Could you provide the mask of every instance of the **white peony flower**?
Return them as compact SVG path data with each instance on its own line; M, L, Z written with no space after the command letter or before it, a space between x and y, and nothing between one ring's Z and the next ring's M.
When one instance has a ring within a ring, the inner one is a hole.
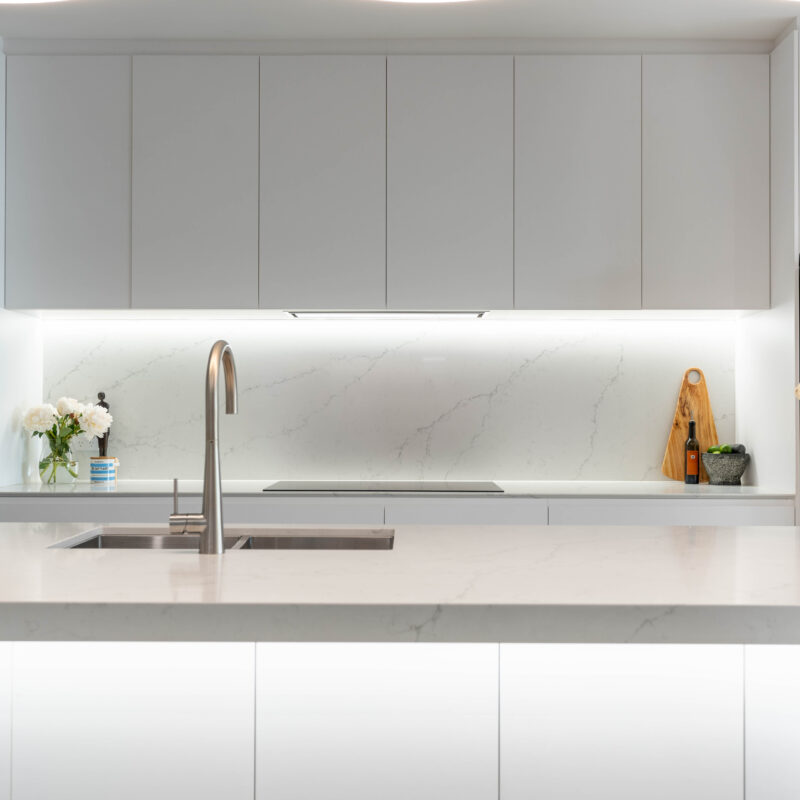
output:
M99 406L89 404L82 409L81 424L86 438L91 438L104 435L114 420L107 410Z
M32 433L36 432L43 433L51 429L56 422L58 417L58 412L56 408L50 404L44 404L42 405L33 407L26 412L23 418L23 426L27 431Z
M62 397L56 402L56 407L59 415L63 416L75 414L76 415L80 415L86 406L73 398L66 397Z

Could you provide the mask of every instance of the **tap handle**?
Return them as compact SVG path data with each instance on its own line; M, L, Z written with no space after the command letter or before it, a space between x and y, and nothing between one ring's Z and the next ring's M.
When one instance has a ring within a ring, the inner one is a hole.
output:
M176 516L179 512L179 503L178 499L179 495L178 484L178 479L174 477L173 482L173 512Z

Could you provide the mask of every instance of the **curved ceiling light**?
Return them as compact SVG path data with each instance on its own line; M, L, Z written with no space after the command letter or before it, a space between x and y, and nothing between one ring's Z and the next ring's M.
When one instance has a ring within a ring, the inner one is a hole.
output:
M472 2L475 0L378 0L378 2L398 3L427 5L442 4L459 3Z

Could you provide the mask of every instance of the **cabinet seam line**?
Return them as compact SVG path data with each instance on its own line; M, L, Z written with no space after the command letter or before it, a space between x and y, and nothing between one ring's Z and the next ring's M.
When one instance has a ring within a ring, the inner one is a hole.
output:
M257 800L257 698L258 676L258 642L253 642L253 716L253 800Z
M644 59L644 55L640 53L640 103L639 107L640 115L640 309L644 309L644 239L644 199L643 195L644 175Z
M384 218L385 222L384 241L384 308L388 310L388 236L389 232L388 225L388 115L388 55L384 60L384 176Z
M747 706L746 677L746 662L747 648L743 643L742 648L742 799L746 800L747 796L747 746L747 734L746 725L747 715L746 710Z
M134 77L133 73L134 69L133 54L129 58L129 129L129 273L128 287L129 291L128 308L134 309L133 298L133 185L134 175L133 152L134 128Z
M501 655L502 645L498 642L497 651L497 800L501 799L501 684Z

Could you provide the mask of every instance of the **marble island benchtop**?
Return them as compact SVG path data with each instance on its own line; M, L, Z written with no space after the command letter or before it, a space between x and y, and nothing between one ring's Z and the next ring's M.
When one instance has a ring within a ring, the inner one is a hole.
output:
M86 524L0 523L0 640L95 640L503 642L800 643L800 527L680 527L396 526L393 551L234 551L218 557L178 551L67 550L50 546L92 527Z
M659 499L700 497L719 498L741 497L767 499L792 499L793 495L767 487L749 486L732 486L688 485L673 481L530 481L496 480L497 484L503 489L503 493L488 493L472 492L464 493L320 492L263 492L265 488L277 482L272 479L259 480L223 480L223 494L232 497L259 496L270 497L403 496L426 497L435 496L504 498L509 497L615 498L624 499ZM0 487L0 497L60 496L112 496L116 495L149 497L172 494L172 480L121 480L111 489L82 481L72 484L19 484ZM202 495L202 480L180 480L180 495Z

